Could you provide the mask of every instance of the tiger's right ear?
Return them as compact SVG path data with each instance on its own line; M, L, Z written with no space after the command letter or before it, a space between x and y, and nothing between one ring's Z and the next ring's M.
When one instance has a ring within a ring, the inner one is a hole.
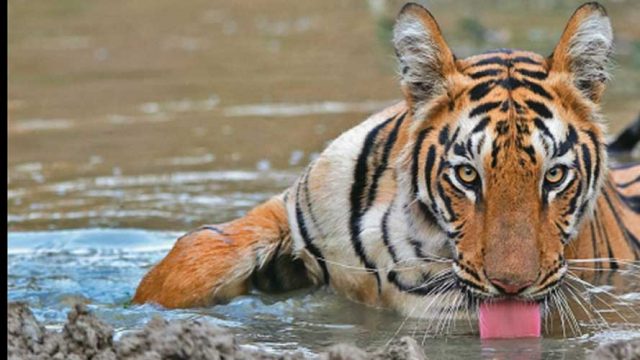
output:
M393 41L401 72L401 83L403 91L411 109L415 109L445 91L446 78L456 71L455 58L443 37L436 21L429 11L420 5L413 3L408 3L401 10L396 20L393 33Z

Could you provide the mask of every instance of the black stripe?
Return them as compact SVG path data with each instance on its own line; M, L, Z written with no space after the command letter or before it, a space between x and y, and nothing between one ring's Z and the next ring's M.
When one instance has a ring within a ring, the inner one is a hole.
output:
M501 103L502 102L487 102L476 107L470 112L469 117L472 118L478 115L480 115L492 110L498 107Z
M423 278L420 285L405 285L398 277L398 273L392 270L388 273L387 280L394 285L401 291L420 296L431 295L447 292L452 289L455 285L453 281L440 289L437 289L447 281L452 280L452 272L446 272L429 279L429 274L423 274Z
M542 103L536 101L530 100L525 100L525 102L530 109L538 114L540 117L548 119L552 118L552 114L548 107Z
M451 187L453 191L457 193L458 195L462 197L466 197L466 193L457 187L453 182L448 174L444 174L443 176L443 180Z
M366 212L372 204L375 198L377 191L379 181L381 177L385 170L387 170L389 156L397 139L399 129L403 122L406 114L406 112L398 118L394 127L390 133L384 146L383 150L382 159L380 163L375 170L370 187L369 187L366 206L364 212Z
M541 63L528 57L520 56L512 59L510 60L514 63L524 63L536 65L542 65Z
M552 95L547 92L543 87L538 84L537 84L526 79L523 79L522 82L524 85L526 87L531 91L538 95L548 99L551 100L553 99Z
M467 279L457 276L456 278L457 282L463 286L475 289L482 292L486 293L487 289L482 285L481 284L477 284ZM475 297L469 297L472 299Z
M207 230L212 231L220 235L226 235L222 230L215 226L207 225L206 226L202 226L197 230Z
M559 270L561 269L561 266L559 266L550 271L538 282L539 284L544 285L549 279L555 275L557 275ZM542 290L548 287L549 286L543 286Z
M471 150L471 139L470 137L467 141L467 145L466 149L463 144L457 143L453 146L453 151L456 155L464 157L468 159L470 158L467 154L467 152L471 153L470 148Z
M535 154L535 150L534 150L533 146L529 145L525 146L522 146L521 149L529 156L530 160L533 164L536 164L537 162Z
M569 125L568 129L568 133L566 139L560 143L557 149L557 153L554 153L554 157L558 157L562 156L571 149L575 146L578 140L578 135L573 125Z
M494 76L498 75L503 72L501 69L489 69L485 70L470 74L468 75L473 79L478 79L484 77L490 76Z
M537 65L541 65L541 63L537 61L527 57L521 56L512 58L492 57L481 60L471 65L473 67L481 66L491 64L495 64L509 67L513 64L518 63L524 63Z
M636 213L640 213L640 195L626 196L620 193L618 193L618 195L621 199L630 209Z
M488 80L490 81L483 82L476 85L469 90L469 96L471 101L476 101L481 99L485 96L492 90L495 85L495 81L493 80Z
M568 242L571 234L566 232L559 223L554 223L557 229L560 233L562 237L563 240L562 241L565 246Z
M478 273L479 272L477 272L469 267L467 267L464 263L456 261L457 262L455 262L462 271L467 274L471 276L477 281L481 283L482 283L482 281Z
M490 120L490 117L486 116L478 122L478 124L473 128L472 133L473 134L483 131L487 126Z
M544 136L550 139L555 149L555 139L548 128L540 118L536 117L534 119L534 126L543 133Z
M582 150L582 157L585 173L586 171L587 188L590 188L593 180L592 177L592 170L593 172L592 165L591 156L589 147L585 144L582 144L581 148Z
M461 127L457 127L450 139L447 142L445 147L444 154L448 154L449 150L450 150L452 145L457 139L459 134L460 128ZM439 171L441 169L440 167Z
M606 190L603 191L603 195L609 206L610 211L613 215L619 227L628 241L632 243L636 250L640 250L640 242L626 227L624 223L621 219L614 206Z
M421 130L416 139L412 153L412 168L411 172L412 182L412 192L417 199L418 191L418 186L417 182L418 180L419 158L420 151L425 138L433 129L432 127Z
M502 79L499 84L505 89L509 91L512 90L516 89L524 85L523 84L523 83L514 78L510 76L507 77Z
M364 193L367 182L368 172L368 161L376 143L376 139L379 133L394 118L390 118L375 127L367 134L361 151L358 157L354 171L353 179L350 196L351 209L350 214L350 229L352 245L356 254L367 270L371 271L375 277L378 285L378 290L381 291L381 281L375 265L368 258L366 254L362 243L360 239L360 225L361 218L364 214L362 203Z
M383 241L394 263L397 263L398 261L397 255L395 251L395 247L391 244L389 234L388 228L388 224L389 216L392 208L392 204L386 211L381 220L382 224L381 225Z
M419 209L424 216L427 222L434 224L437 224L437 220L433 214L437 212L435 208L435 206L431 211L428 207L424 202L419 199L417 201L419 208Z
M466 142L466 154L467 152L470 156L472 154L473 146L472 139L473 138L469 137ZM463 155L465 157L470 160L472 159L469 156ZM454 151L455 153L455 148Z
M623 189L638 183L639 181L640 183L640 174L633 179L627 182L621 183L616 183L616 187Z
M414 250L414 256L422 261L427 262L431 262L431 261L422 250L422 243L418 240L414 238L410 237L406 239L412 247Z
M439 181L437 185L437 190L440 197L444 203L446 209L450 216L449 222L450 221L452 222L457 220L457 215L453 210L451 198L446 194L442 185Z
M479 141L476 148L476 154L479 155L484 144L486 137L487 136L483 134L481 139Z
M509 110L510 106L510 104L512 101L511 99L507 99L501 103L500 110L501 112L505 113Z
M431 179L430 174L433 170L435 161L435 146L431 145L428 150L424 168L425 181L425 185L427 192L428 199L434 204L434 199L433 194L431 188Z
M618 269L619 267L612 250L609 236L607 230L602 221L598 221L601 235L602 234L605 244L606 242L608 257L610 259L615 259L608 262L611 269Z
M582 182L579 181L575 192L574 195L569 202L569 209L562 213L562 217L573 214L576 211L578 198L582 195ZM565 192L566 191L570 188L570 184L569 183L561 193ZM571 180L574 182L575 178ZM560 193L557 194L560 195Z
M329 284L330 280L329 273L323 256L320 250L313 244L313 240L309 234L307 228L305 224L304 216L301 209L299 199L299 192L300 188L298 187L296 203L295 204L296 215L296 219L301 236L305 244L305 246L308 250L315 258L321 268L323 273L324 283Z
M423 214L428 222L432 223L436 223L436 219L433 212L431 211L425 203L420 200L419 195L418 182L419 160L419 156L422 145L426 136L434 129L430 127L420 131L415 142L412 154L411 182L412 191L414 198L418 200L419 209Z
M497 166L497 158L501 148L497 143L495 140L494 140L492 144L492 148L491 155L492 158L491 167L494 168Z
M499 57L491 57L479 61L473 64L470 65L473 67L482 66L490 64L494 64L498 65L505 66L507 65L506 61L503 58Z
M594 148L595 156L595 160L593 172L594 181L593 182L594 187L595 187L597 183L597 179L599 178L600 174L600 143L596 135L593 131L586 131L586 133L591 141L592 141Z
M444 145L447 143L449 135L449 126L447 125L445 125L441 130L439 133L438 138L440 145Z
M540 80L545 80L548 76L549 75L545 72L539 71L532 71L524 69L516 69L515 71L525 76L533 78Z
M630 240L635 246L636 244L636 249L634 249L634 253L636 254L636 259L634 260L640 260L640 240L636 238L634 234L629 233Z

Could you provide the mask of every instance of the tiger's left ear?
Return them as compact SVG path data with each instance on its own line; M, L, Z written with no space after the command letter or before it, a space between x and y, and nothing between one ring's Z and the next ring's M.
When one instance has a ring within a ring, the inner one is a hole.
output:
M613 35L610 22L604 7L597 2L590 2L579 7L571 17L563 33L550 58L551 71L565 72L571 75L574 85L588 98L597 104L600 100L606 83L610 76L609 68L613 51Z

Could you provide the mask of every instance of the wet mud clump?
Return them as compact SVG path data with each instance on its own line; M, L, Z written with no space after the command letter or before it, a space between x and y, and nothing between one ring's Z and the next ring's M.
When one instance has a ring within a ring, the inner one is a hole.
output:
M90 312L82 304L74 305L68 315L68 319L61 332L46 330L35 318L25 303L9 303L7 307L8 342L8 359L60 359L79 360L83 359L100 360L123 359L147 360L174 359L236 359L241 360L268 359L296 360L309 358L300 352L273 353L244 348L230 331L215 326L204 321L192 320L177 320L167 321L158 317L153 319L140 331L125 334L117 341L113 341L113 329ZM364 359L385 360L426 359L420 346L412 338L404 337L393 342L386 347L372 352L368 352L354 346L344 344L334 345L318 355L320 359L333 360L360 360Z
M629 359L640 360L640 337L632 340L619 341L599 346L589 357L590 360L616 360Z
M90 359L100 360L105 359L116 359L112 335L113 331L111 327L96 318L84 306L78 305L74 306L68 315L68 320L61 332L48 331L41 325L37 321L27 306L21 303L9 303L7 307L7 325L8 335L7 342L9 359L67 359L71 360Z
M68 314L67 322L61 331L46 330L35 318L25 303L9 303L7 307L7 329L8 359L29 359L110 360L114 359L141 360L179 359L272 360L302 360L310 358L299 352L274 353L251 349L241 345L231 332L203 321L193 320L177 320L167 321L159 317L154 318L141 330L123 335L118 341L113 341L113 328L100 320L83 305L79 304L73 306ZM312 358L326 360L427 360L424 351L415 340L409 337L403 337L392 342L386 347L369 352L352 345L342 344L334 345ZM640 359L640 338L629 341L624 341L600 346L590 354L589 359L605 359L609 360Z

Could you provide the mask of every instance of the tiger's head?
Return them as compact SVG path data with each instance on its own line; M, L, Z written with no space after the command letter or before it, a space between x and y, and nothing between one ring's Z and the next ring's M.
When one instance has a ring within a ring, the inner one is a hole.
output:
M493 51L464 59L457 59L447 45L433 16L421 5L409 4L400 11L394 30L393 40L400 66L402 87L411 117L410 145L401 160L405 188L410 190L410 215L417 231L434 238L433 224L437 224L443 247L449 247L456 279L461 287L478 298L513 297L539 301L561 284L567 267L564 257L565 248L577 234L582 220L588 216L603 183L606 169L605 141L598 106L608 75L607 69L612 51L612 29L604 7L594 2L579 7L571 18L552 54L548 57L524 51L506 49Z

